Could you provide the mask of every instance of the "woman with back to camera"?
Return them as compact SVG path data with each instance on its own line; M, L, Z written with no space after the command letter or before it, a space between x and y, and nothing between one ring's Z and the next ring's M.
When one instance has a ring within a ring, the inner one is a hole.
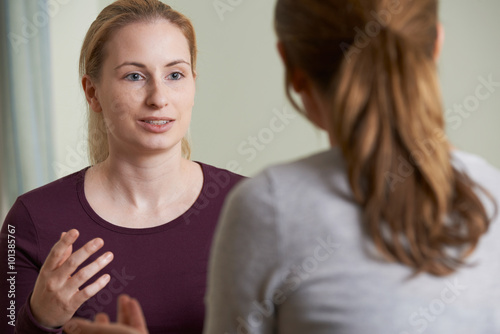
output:
M74 315L92 320L97 312L106 312L114 316L118 295L123 292L140 297L151 333L200 333L203 327L207 264L213 233L225 195L241 177L228 171L189 160L189 145L184 138L188 130L195 93L196 44L193 26L186 17L157 0L120 0L105 8L90 27L82 47L80 65L83 88L89 105L89 147L92 166L69 176L19 197L6 219L2 231L2 254L7 254L6 235L9 229L15 229L16 253L15 321L10 324L3 318L0 333L6 333L18 333L62 333L62 326ZM2 256L1 275L8 273L5 262L8 256ZM7 295L6 279L1 279L2 296ZM107 252L97 252L102 246ZM104 272L93 278L102 268Z
M443 111L435 62L444 36L438 21L438 0L278 0L275 19L280 51L285 64L287 90L293 89L300 95L307 119L329 132L332 145L330 150L299 161L270 168L254 178L239 185L229 196L218 226L211 255L205 333L314 333L373 334L456 333L492 334L500 332L500 274L499 217L495 214L500 192L500 172L478 157L452 149L444 134ZM95 324L74 320L69 333L145 333L141 326L105 325L106 319L101 316ZM140 324L140 310L136 301L124 296L120 303L127 315L135 314L134 324ZM125 324L133 324L128 316Z

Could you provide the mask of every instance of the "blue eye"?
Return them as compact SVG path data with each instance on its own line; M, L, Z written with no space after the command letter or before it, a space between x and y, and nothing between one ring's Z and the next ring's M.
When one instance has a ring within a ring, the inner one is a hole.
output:
M139 81L143 78L142 77L140 74L136 73L132 73L128 75L127 74L126 79L127 79L131 81Z
M168 78L172 80L176 80L175 81L182 79L183 75L183 74L179 72L175 72L171 74L170 74Z

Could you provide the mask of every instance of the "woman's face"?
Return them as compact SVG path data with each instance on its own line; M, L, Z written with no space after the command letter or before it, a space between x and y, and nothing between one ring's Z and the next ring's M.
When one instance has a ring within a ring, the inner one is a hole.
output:
M105 58L101 71L100 79L96 85L95 97L98 102L97 108L93 106L94 111L103 112L107 124L110 153L119 152L130 154L154 154L177 147L180 153L180 144L189 127L195 92L195 75L191 69L191 57L187 40L179 28L164 19L149 23L136 23L128 25L115 32L105 46Z

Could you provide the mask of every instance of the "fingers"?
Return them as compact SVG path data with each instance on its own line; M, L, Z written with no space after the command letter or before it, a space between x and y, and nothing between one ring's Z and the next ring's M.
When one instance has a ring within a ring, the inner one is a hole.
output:
M148 334L148 331L145 319L140 305L137 300L126 295L120 295L118 302L118 324L110 324L108 315L101 313L96 315L94 324L84 319L74 318L67 323L64 327L64 331L68 334Z
M92 324L87 320L77 318L73 318L63 326L64 332L68 334L82 334L87 333L85 334L98 333L96 332L90 332L88 326Z
M109 324L110 322L109 316L107 314L103 313L98 313L95 317L95 323L100 324Z
M124 324L128 324L128 312L127 308L130 297L124 294L119 296L118 300L117 321L119 323Z
M83 303L96 294L110 282L109 274L103 275L80 291L80 287L112 261L113 255L110 251L102 255L75 273L76 269L93 254L99 250L104 244L103 240L99 238L94 239L87 243L76 252L72 253L73 246L80 234L75 228L61 235L60 239L52 248L37 278L30 301L31 311L38 321L46 327L56 327L60 326L69 320Z
M133 298L132 298L129 303L128 305L129 325L138 330L142 333L148 333L146 321L141 307L137 299Z
M80 270L76 273L71 276L71 278L68 282L68 289L71 291L75 291L86 282L100 271L112 261L114 257L113 253L107 252L102 255L97 259Z
M47 269L51 271L57 269L59 265L64 258L68 254L68 250L73 244L77 239L80 233L76 229L72 229L62 236L60 240L53 246L42 268ZM69 253L71 255L71 250L70 248Z
M71 244L66 250L60 260L56 266L56 268L59 268L69 257L72 253L73 246ZM63 232L60 239L62 239L67 233L68 232Z
M104 274L98 279L93 283L88 286L84 289L76 293L73 298L73 302L78 308L87 300L95 295L106 286L109 282L111 278L109 274Z
M111 324L104 324L92 323L86 320L75 318L67 323L64 327L64 331L68 334L138 334L138 332L133 329L128 327Z
M145 318L141 307L139 303L136 298L131 298L126 295L120 295L118 302L118 323L130 326L133 328L138 330L142 333L147 333L147 326Z
M78 271L69 281L68 289L71 291L78 291L74 297L73 301L78 307L90 298L94 296L108 284L111 278L109 274L103 275L94 282L80 291L77 289L113 260L113 253L107 252L90 264Z
M86 260L92 255L100 249L104 245L104 241L100 238L96 238L88 242L82 247L78 250L73 253L64 263L60 268L61 269L59 274L63 277L67 277L73 274L76 269Z

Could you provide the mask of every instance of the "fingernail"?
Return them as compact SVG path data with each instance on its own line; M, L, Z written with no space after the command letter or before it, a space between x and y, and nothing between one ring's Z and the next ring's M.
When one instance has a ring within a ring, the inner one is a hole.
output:
M126 294L122 294L118 297L123 301L128 301L130 298L130 296Z
M67 234L68 234L70 238L76 238L78 235L78 231L74 229L70 230Z
M96 238L93 242L92 246L96 248L102 246L103 244L103 240L99 238L97 240Z
M107 262L111 261L113 257L113 254L111 252L107 252L104 257L104 261Z

